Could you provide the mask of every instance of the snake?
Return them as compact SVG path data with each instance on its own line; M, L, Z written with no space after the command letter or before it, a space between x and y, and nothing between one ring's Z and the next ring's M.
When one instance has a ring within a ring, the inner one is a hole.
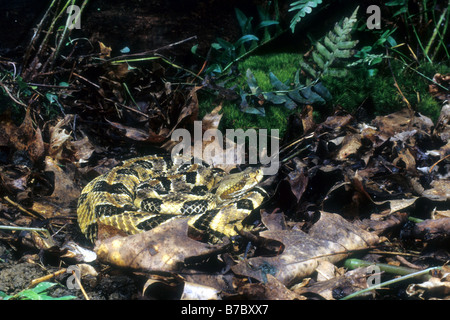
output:
M149 155L123 161L117 166L90 181L83 189L79 197L77 207L77 220L82 233L94 244L97 239L100 224L112 227L130 235L150 230L180 217L187 217L189 229L199 236L201 241L212 243L220 243L226 238L234 239L242 231L252 227L243 222L253 211L259 207L267 196L266 190L258 186L264 175L262 169L257 167L248 167L244 170L236 173L228 173L222 169L213 167L202 161L196 161L193 157L162 155Z

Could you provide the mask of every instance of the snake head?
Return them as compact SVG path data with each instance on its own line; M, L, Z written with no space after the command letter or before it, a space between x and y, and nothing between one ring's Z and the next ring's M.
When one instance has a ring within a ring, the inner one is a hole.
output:
M218 183L217 189L215 193L217 197L218 201L226 201L232 199L241 195L245 193L257 185L261 181L263 177L263 173L262 169L258 168L248 167L244 171L226 176Z

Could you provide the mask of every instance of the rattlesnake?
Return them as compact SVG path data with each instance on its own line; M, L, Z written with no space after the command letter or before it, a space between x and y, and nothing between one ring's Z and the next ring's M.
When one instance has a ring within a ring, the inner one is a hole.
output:
M265 190L256 186L263 178L262 169L250 167L241 172L227 175L223 170L211 167L204 163L198 163L183 156L165 156L153 155L128 160L104 174L97 177L87 184L80 195L77 208L78 222L81 230L92 243L97 239L98 227L99 223L117 228L128 234L133 234L151 229L172 219L183 216L189 216L189 226L202 235L204 240L211 243L218 243L225 237L237 236L237 230L245 228L242 222L254 209L260 206L266 196Z

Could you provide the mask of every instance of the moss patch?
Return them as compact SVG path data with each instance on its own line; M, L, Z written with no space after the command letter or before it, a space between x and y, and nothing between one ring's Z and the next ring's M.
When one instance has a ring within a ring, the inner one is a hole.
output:
M406 107L405 103L394 85L393 74L404 95L414 109L436 120L439 115L441 105L428 94L428 86L435 73L450 73L449 65L424 63L414 69L406 67L401 61L391 60L392 73L386 60L379 67L379 73L375 76L368 76L366 70L358 69L350 69L348 75L344 78L334 78L326 75L322 80L324 84L334 97L328 106L316 106L315 110L319 116L324 117L331 111L334 106L340 106L351 113L369 99L374 109L370 111L375 115L384 115ZM269 72L273 72L280 81L291 84L300 63L301 55L293 53L278 53L253 56L241 62L238 66L239 76L227 86L234 86L243 90L249 91L245 75L247 69L251 69L262 91L273 91L269 78ZM253 128L279 129L281 137L286 130L289 115L300 110L289 110L281 105L269 105L265 106L266 116L255 115L242 112L239 107L239 102L232 103L224 102L221 129L232 128L240 128L244 129ZM213 97L209 95L200 95L200 102L201 116L213 109L218 104L213 104Z

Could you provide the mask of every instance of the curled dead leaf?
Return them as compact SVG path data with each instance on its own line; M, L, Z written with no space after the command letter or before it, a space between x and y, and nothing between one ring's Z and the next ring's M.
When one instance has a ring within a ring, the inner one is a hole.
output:
M6 114L0 118L0 145L13 148L14 151L26 151L30 159L35 163L42 159L45 152L45 148L40 128L34 128L30 108L27 108L26 114L22 123L18 128L11 119Z
M186 259L198 256L212 254L218 250L218 247L213 246L199 242L188 237L188 229L187 218L182 218L174 219L151 230L134 235L123 237L115 237L101 241L98 241L94 250L97 254L100 261L122 267L126 267L139 270L154 270L171 272L180 270L183 266Z

